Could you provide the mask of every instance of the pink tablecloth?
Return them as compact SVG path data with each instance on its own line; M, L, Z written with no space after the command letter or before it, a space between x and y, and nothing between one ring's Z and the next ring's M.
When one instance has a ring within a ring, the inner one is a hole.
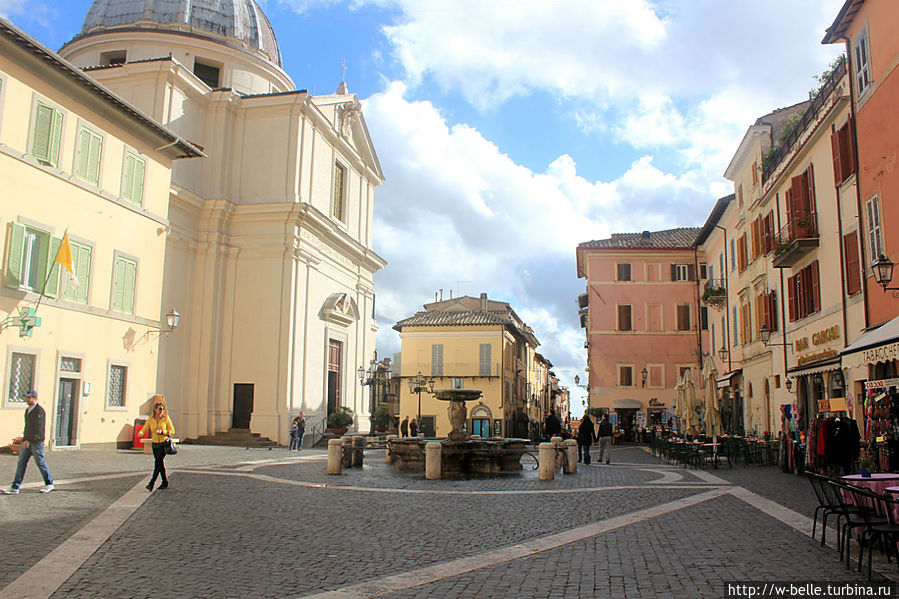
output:
M859 474L849 475L841 477L842 481L848 484L868 489L878 494L883 494L887 487L899 486L899 474L893 473L875 473L868 477L863 477Z

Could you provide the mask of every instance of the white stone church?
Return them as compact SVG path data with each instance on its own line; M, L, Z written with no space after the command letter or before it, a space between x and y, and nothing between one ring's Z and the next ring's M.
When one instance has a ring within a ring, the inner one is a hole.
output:
M357 430L368 430L369 394L360 385L355 371L374 357L375 335L373 273L387 265L372 249L374 189L385 180L357 98L343 83L334 95L314 96L297 88L283 69L276 36L266 17L252 0L94 0L80 33L59 51L63 57L205 153L207 158L174 164L167 226L158 231L167 238L161 309L180 312L180 327L160 340L157 392L165 394L180 437L187 438L243 427L286 444L289 422L302 409L307 414L307 433L340 405L354 410Z

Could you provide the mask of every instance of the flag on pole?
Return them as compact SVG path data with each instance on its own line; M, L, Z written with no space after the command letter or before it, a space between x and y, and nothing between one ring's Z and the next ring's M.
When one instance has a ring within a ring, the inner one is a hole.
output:
M77 288L79 283L74 271L73 261L71 249L68 239L68 235L66 231L58 250L54 262L58 263L64 267L68 272L71 283L73 287Z

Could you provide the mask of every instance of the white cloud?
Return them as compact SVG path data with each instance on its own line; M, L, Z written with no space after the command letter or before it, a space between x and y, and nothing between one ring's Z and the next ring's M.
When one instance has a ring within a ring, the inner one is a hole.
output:
M579 242L607 237L611 232L670 227L673 223L692 226L703 222L715 199L704 179L695 173L669 174L656 167L650 154L639 159L622 175L613 181L590 181L578 174L575 160L564 154L538 173L515 163L471 126L448 126L441 112L428 101L409 101L405 84L397 82L365 101L364 112L388 180L376 194L375 250L388 260L388 267L376 275L378 315L382 326L377 339L383 355L400 350L397 335L389 328L397 321L413 314L441 288L470 295L487 292L491 298L509 301L534 329L544 353L560 370L581 371L584 361L583 334L579 327L575 300L585 284L575 276L575 248Z

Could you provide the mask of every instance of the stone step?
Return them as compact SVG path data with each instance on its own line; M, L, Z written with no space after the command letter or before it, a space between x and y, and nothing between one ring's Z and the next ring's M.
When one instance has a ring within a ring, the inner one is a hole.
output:
M185 439L182 443L189 444L226 446L241 446L263 448L277 447L279 444L266 437L262 437L261 434L252 432L248 429L230 429L227 431L221 431L211 435L202 435L195 439Z

